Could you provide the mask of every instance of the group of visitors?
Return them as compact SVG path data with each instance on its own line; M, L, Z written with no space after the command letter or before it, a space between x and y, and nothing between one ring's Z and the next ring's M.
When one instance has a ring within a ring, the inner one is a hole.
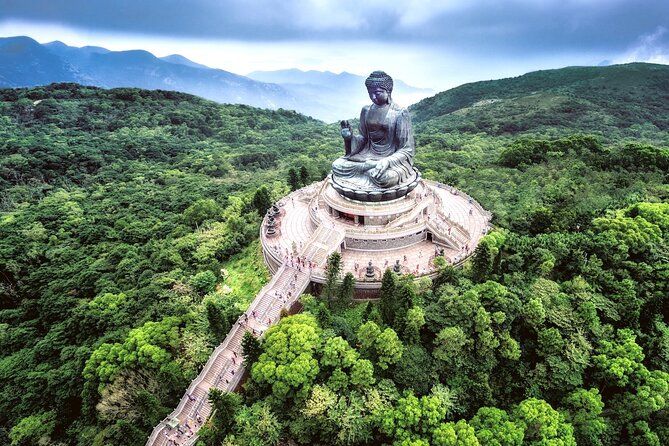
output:
M197 429L202 425L204 420L197 412L195 420L188 418L185 423L177 425L173 432L170 430L163 431L163 434L167 440L166 446L175 446L183 444L194 436ZM188 393L186 394L190 401L195 401L194 397Z

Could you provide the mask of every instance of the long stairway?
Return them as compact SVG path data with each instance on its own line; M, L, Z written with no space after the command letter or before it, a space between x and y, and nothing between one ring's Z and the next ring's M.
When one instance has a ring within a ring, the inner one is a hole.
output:
M307 267L297 268L297 260L287 259L280 267L267 285L262 288L245 313L237 321L224 340L214 351L198 376L191 383L176 409L155 427L145 446L190 445L195 444L198 430L211 413L212 408L208 400L209 389L215 388L225 391L233 391L238 385L243 373L241 342L245 332L249 331L259 337L272 325L278 321L282 308L289 309L310 284L311 270ZM344 231L320 225L300 252L299 257L321 268L330 253L337 250L344 238ZM290 267L292 261L296 267Z

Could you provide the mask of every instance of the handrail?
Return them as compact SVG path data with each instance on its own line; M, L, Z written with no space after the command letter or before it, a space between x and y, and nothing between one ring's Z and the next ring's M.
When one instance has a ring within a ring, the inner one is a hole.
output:
M431 222L427 222L427 227L435 234L440 237L445 239L454 245L458 249L460 248L460 244L458 240L457 240L449 234L444 232L435 222L429 221Z

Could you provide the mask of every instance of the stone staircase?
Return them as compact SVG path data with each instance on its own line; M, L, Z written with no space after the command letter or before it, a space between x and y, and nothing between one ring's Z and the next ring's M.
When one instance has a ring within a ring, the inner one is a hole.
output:
M209 389L215 388L225 391L233 391L237 386L244 372L242 361L242 339L245 332L250 331L259 337L271 325L277 322L282 308L289 308L294 304L310 283L310 274L307 267L300 271L283 264L268 284L258 294L247 310L248 322L242 317L237 321L224 340L214 351L198 376L194 379L175 410L156 427L147 441L146 446L165 446L171 440L177 445L193 445L197 438L197 431L201 425L197 420L206 420L213 410L208 400ZM189 429L184 427L188 423L193 433L191 436L176 433L179 426L188 433ZM177 428L171 429L169 423L178 424ZM255 319L251 316L253 311L256 315Z
M345 238L345 231L336 227L328 227L325 225L321 225L314 232L311 238L299 255L319 266L323 266L330 253L336 251Z

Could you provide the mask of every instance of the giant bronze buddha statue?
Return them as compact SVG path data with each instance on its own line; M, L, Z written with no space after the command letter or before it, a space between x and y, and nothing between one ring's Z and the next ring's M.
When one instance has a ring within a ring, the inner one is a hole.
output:
M392 78L382 71L374 71L365 82L372 104L361 109L359 128L359 135L354 135L348 121L341 121L341 133L345 143L345 155L333 162L331 179L333 187L343 196L360 201L385 201L403 197L417 185L421 174L413 167L413 157L415 153L414 139L408 110L397 105L391 99L393 84Z

